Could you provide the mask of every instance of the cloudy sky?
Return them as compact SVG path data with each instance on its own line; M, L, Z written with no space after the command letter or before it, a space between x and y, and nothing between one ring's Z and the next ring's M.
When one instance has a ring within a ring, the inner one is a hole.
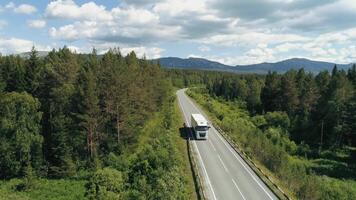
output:
M356 62L356 0L104 0L57 0L53 1L43 0L10 1L2 0L0 4L0 53L9 54L29 51L33 44L39 50L48 50L66 45L77 52L90 52L94 46L100 52L104 52L111 47L119 47L123 53L135 50L139 56L154 58L167 56L190 57L202 57L232 65L279 61L287 58L298 57L341 63Z

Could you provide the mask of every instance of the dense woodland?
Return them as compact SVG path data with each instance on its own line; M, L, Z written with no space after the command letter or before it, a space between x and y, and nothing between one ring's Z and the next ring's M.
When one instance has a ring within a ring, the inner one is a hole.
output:
M290 192L293 197L300 199L356 199L356 106L356 65L346 72L339 69L335 66L331 73L325 71L318 74L307 73L302 69L298 71L293 70L284 74L270 73L264 76L260 75L243 75L215 72L207 72L172 70L168 71L174 83L183 87L190 86L188 94L192 97L208 111L212 120L228 133L242 148L249 155L258 163L277 177L279 185Z
M284 74L270 73L266 75L242 75L218 72L171 70L162 70L159 65L136 57L135 52L123 57L118 49L113 49L98 57L95 50L89 55L74 54L66 47L51 52L47 56L39 58L34 48L28 58L10 55L0 56L0 199L47 199L50 195L66 199L194 199L194 188L183 144L179 144L179 112L176 107L173 88L197 87L204 89L191 90L190 95L208 110L212 118L242 146L244 150L279 178L282 185L300 199L356 199L356 97L356 65L346 72L335 67L332 72L308 73L303 70L288 72Z
M314 148L327 149L340 148L344 146L356 146L356 64L346 72L338 70L336 65L331 73L324 71L317 74L308 73L301 69L299 71L291 70L284 74L278 74L274 72L270 72L266 76L258 75L241 75L217 72L205 72L173 70L168 72L172 77L174 84L179 85L182 87L192 85L205 85L210 95L220 97L228 101L238 101L243 102L252 115L263 114L268 112L279 111L287 113L290 124L288 130L292 139L298 144L304 143Z
M39 58L34 48L28 59L13 55L0 57L0 179L4 180L21 179L10 189L16 191L30 191L41 186L45 179L79 179L86 184L85 199L166 199L167 195L172 199L188 199L187 173L182 168L186 162L172 139L165 139L164 134L172 134L173 128L178 134L178 128L173 126L174 101L172 87L170 81L165 75L158 64L154 64L144 59L138 59L134 52L124 57L118 49L113 49L101 56L97 55L95 49L88 55L74 54L67 47L52 51L43 58ZM72 195L72 199L82 199L84 194ZM1 198L8 198L0 186ZM63 198L59 194L56 198ZM42 195L37 195L36 200Z

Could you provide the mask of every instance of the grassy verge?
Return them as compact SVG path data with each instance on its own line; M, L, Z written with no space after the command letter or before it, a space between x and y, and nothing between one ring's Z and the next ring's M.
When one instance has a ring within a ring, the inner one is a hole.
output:
M277 126L272 126L267 123L263 129L258 126L261 120L279 119L282 115L277 112L259 116L251 117L241 102L230 102L209 96L204 91L196 90L191 90L187 92L206 112L216 124L220 126L239 147L262 169L264 173L273 178L273 182L277 183L287 195L295 199L356 199L356 181L352 179L345 180L342 177L332 178L326 175L331 173L329 168L340 165L340 161L337 165L333 162L322 160L308 160L295 153L299 147L291 141L281 127ZM320 173L321 167L329 172L324 174ZM320 169L317 174L315 168Z
M190 197L188 198L193 200L198 199L194 181L194 176L192 172L191 165L189 161L188 151L187 144L186 140L181 137L180 136L180 132L178 131L181 127L182 129L183 120L182 113L180 112L178 104L176 99L175 107L174 105L174 111L173 115L175 120L173 126L176 131L177 129L177 134L174 135L174 140L178 141L176 143L177 147L181 153L182 159L183 157L184 162L182 166L186 177L185 178L187 181L187 187L189 196Z
M225 105L221 104L217 104L217 101L211 98L207 95L204 95L195 91L200 89L196 88L195 90L189 89L187 93L197 104L209 117L212 122L220 127L222 126L222 118L223 118L222 114L225 110L226 113L229 108ZM273 183L277 185L292 199L297 199L293 192L288 189L275 175L262 164L257 160L247 154L245 158L246 162L249 162L250 165L260 178L262 178L267 185L274 191L279 198L284 199L283 195L273 184ZM248 118L248 112L243 109L239 109L238 107L234 109L236 115L233 117L240 118ZM245 153L245 149L241 149L241 144L239 144L238 139L232 134L230 129L227 133L229 138L232 142L237 143L238 147ZM217 111L212 108L212 104L215 104L222 113L215 112ZM271 183L265 176L265 175L269 177L272 181ZM264 172L262 174L260 170ZM251 163L253 162L256 166ZM250 159L246 159L247 157Z

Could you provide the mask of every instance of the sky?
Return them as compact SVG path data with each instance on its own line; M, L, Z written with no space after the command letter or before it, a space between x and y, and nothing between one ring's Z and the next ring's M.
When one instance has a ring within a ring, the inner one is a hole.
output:
M150 59L171 56L186 58L191 57L200 57L231 65L239 65L266 62L274 62L295 57L340 63L349 63L356 62L356 0L100 0L56 0L52 1L44 0L16 0L12 1L0 0L0 52L4 55L26 52L34 45L38 51L46 51L66 45L73 51L80 53L88 53L95 47L100 54L111 48L118 47L124 55L133 50L141 57L145 56Z

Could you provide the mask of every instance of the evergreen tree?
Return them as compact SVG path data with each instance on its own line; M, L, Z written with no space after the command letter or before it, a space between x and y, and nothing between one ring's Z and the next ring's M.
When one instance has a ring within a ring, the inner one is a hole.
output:
M101 111L99 105L99 95L97 83L97 77L94 71L98 68L98 64L97 59L95 52L90 55L90 59L88 65L88 69L82 69L79 76L78 91L78 101L79 111L78 115L79 121L79 125L81 126L81 130L86 136L86 147L90 161L96 161L98 154L98 149L100 141L100 134L102 123Z
M75 88L74 83L77 77L78 65L75 55L71 53L68 48L65 47L57 52L55 51L50 52L46 59L46 85L49 89L46 100L47 100L45 111L48 115L46 115L46 121L44 121L45 144L47 159L49 162L49 172L51 176L58 177L69 176L73 174L75 169L72 156L73 148L73 139L75 138L73 134L73 126L75 126L73 121L72 112L73 107L72 103L75 92Z
M294 115L297 109L299 104L298 91L296 83L296 72L294 71L290 71L281 77L281 88L280 93L281 97L280 106L281 107L283 111L285 111L290 115ZM279 97L274 97L277 98Z
M29 59L26 60L26 65L25 63L26 69L25 79L26 85L26 91L36 96L37 96L39 86L40 86L41 77L42 69L42 64L39 59L38 57L38 53L35 48L36 47L32 47L32 48Z
M266 76L265 83L261 93L261 98L263 106L263 108L265 112L270 111L276 111L281 110L279 100L280 102L279 94L280 96L280 79L277 73L275 72L269 72Z

